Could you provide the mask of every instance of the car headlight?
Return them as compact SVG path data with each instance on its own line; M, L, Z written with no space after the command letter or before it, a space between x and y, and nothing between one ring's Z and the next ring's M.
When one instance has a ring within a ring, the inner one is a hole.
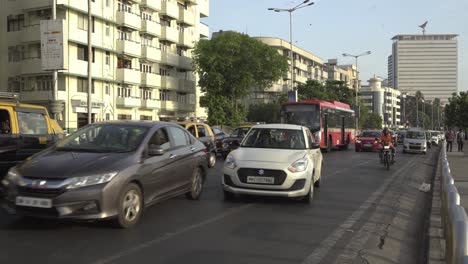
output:
M302 172L306 170L308 165L308 161L306 158L302 158L292 163L288 168L289 171L293 173L298 172Z
M235 169L237 167L236 162L233 156L231 155L229 155L226 159L224 165L226 167L230 169Z
M67 189L74 189L82 187L100 184L108 182L112 180L117 174L117 172L110 172L112 173L107 173L99 175L95 175L78 177L71 178L68 180L68 184Z
M222 142L222 148L228 148L229 147L229 143L228 142L224 142L223 144Z
M13 168L10 168L7 174L2 181L1 180L2 185L7 186L11 184L15 184L23 186L24 184L24 183L20 174L15 167L11 167Z

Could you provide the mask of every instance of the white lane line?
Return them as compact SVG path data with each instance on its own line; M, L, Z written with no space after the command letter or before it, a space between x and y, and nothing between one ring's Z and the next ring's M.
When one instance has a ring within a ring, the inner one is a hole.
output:
M176 231L172 233L168 233L160 237L145 242L137 245L124 251L120 252L116 254L105 257L93 262L93 264L99 264L110 263L116 260L152 246L170 239L174 237L188 232L193 230L207 225L220 220L229 216L240 212L254 206L254 204L248 204L235 208L231 209L222 214L206 220L186 227Z
M384 192L387 188L399 174L410 166L415 158L414 157L409 161L402 167L396 171L382 184L380 188L375 191L366 201L362 203L360 207L337 228L324 240L321 243L301 264L319 264L328 253L336 244L351 227L362 217L366 210L370 208Z

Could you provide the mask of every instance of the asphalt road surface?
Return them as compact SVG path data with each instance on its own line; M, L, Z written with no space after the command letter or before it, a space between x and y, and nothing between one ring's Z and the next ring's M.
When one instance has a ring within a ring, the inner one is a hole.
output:
M189 201L183 196L160 203L146 210L137 226L128 230L115 229L102 223L89 222L35 221L0 213L0 263L165 263L169 264L188 263L263 263L267 264L286 263L336 263L351 242L360 240L352 230L358 230L370 220L372 204L376 204L397 177L416 170L425 162L431 162L435 152L434 148L428 155L398 155L398 162L388 172L378 161L376 153L356 153L352 150L324 154L324 168L320 190L316 189L314 201L308 205L292 200L276 198L241 197L232 202L223 201L221 186L222 160L215 169L211 169L200 201ZM415 245L416 250L422 250L423 245Z

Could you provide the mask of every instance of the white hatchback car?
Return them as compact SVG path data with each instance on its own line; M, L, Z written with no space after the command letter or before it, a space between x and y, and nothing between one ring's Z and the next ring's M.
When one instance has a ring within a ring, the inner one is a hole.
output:
M238 148L229 154L224 164L224 176L222 182L225 199L231 199L236 194L260 195L265 196L300 197L307 203L313 199L314 187L320 187L321 173L323 159L318 142L314 142L313 137L309 129L303 126L283 124L270 124L266 125L257 125L251 128Z

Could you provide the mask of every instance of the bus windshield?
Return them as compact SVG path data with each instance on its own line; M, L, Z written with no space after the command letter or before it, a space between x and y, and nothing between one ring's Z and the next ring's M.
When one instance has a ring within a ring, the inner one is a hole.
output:
M311 105L288 105L284 106L283 117L283 123L307 126L312 132L319 131L320 129L320 113L318 105L314 105L310 104Z

